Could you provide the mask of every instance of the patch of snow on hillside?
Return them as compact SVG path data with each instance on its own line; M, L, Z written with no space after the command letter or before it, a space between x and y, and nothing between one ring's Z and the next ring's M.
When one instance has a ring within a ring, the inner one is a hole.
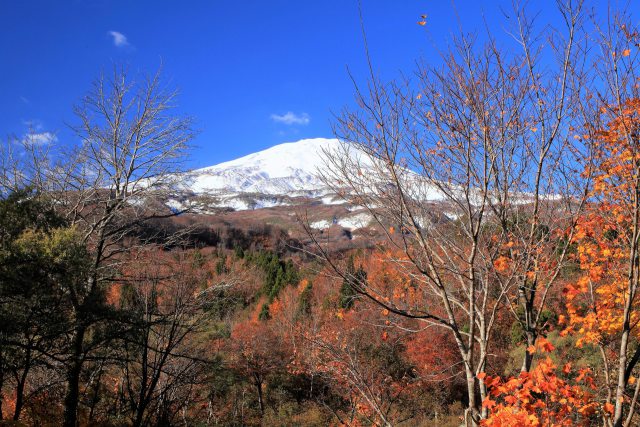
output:
M326 205L338 205L346 203L344 200L337 196L326 196L321 198L321 202Z
M231 198L226 200L222 201L218 204L218 207L222 207L231 208L235 210L249 210L250 208L249 203L245 200L243 200L235 198Z
M166 206L174 213L182 211L184 208L184 204L177 200L173 199L170 199L165 202Z
M330 227L332 223L328 220L319 220L321 221L316 221L309 224L310 227L314 229L322 230L326 229Z
M444 211L443 214L449 219L454 221L460 219L462 216L462 214L458 212L448 211Z
M338 224L344 228L351 230L367 227L373 218L370 214L366 213L361 213L349 217L338 220Z

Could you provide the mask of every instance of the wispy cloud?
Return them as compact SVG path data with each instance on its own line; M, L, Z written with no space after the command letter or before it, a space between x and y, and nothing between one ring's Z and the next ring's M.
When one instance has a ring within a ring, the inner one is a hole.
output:
M112 38L115 47L126 47L130 46L130 44L127 39L127 38L123 33L116 31L111 30L108 33Z
M28 133L34 133L32 132L43 130L44 126L41 120L35 119L31 119L29 120L23 120L22 123L29 129Z
M23 140L25 142L34 145L44 145L56 142L58 139L54 133L46 131L47 132L30 132L24 135Z
M290 111L282 115L275 114L271 114L270 119L277 123L282 123L286 125L308 125L310 122L310 116L306 113L296 114Z

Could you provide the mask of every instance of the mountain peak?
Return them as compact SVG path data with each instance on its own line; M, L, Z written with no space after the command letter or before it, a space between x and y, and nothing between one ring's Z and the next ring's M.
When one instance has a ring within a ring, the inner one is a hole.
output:
M345 200L335 195L335 188L323 181L319 175L327 170L326 154L346 155L365 168L374 166L376 161L355 146L336 139L314 138L279 144L261 151L244 156L237 159L193 171L183 182L184 190L197 196L206 196L207 203L211 207L241 210L296 204L295 198L310 199L326 204L344 204ZM411 171L402 168L402 179L406 181L416 199L427 200L442 200L442 194L438 189L426 182L422 182ZM371 187L364 191L377 191L375 183L371 182Z
M266 168L272 177L281 176L285 176L287 168L292 168L315 172L315 167L322 166L322 153L327 150L332 151L336 149L341 145L340 141L336 139L318 138L304 139L294 142L288 142L279 144L266 149L239 158L199 170L205 172L241 167L260 166Z
M279 144L261 151L236 159L194 171L189 187L195 194L210 193L216 194L227 193L257 193L265 195L290 195L294 193L320 193L325 186L317 176L317 172L324 167L323 153L339 150L342 144L338 139L314 138Z

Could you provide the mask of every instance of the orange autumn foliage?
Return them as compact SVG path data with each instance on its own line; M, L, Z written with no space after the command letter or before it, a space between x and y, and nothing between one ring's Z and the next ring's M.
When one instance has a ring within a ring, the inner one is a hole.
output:
M612 424L621 426L622 418L632 420L637 393L627 393L627 387L636 381L632 375L636 362L626 356L638 342L640 331L637 326L640 319L638 264L637 265L640 212L640 140L637 135L640 130L640 100L633 99L626 102L619 108L602 108L603 114L614 114L606 129L596 132L593 142L594 156L593 166L585 171L585 175L592 178L593 184L590 194L592 203L578 222L573 241L577 248L575 258L581 269L579 277L564 289L567 312L563 334L575 335L577 347L589 344L598 347L604 364L604 389L608 390L603 415L610 414ZM617 372L618 376L610 376L607 370Z
M629 296L629 278L628 261L630 254L633 229L634 198L638 188L637 178L640 167L640 147L636 139L628 136L637 130L640 124L640 99L627 102L621 115L610 122L608 129L598 133L596 144L596 168L594 172L592 198L596 202L579 221L573 241L577 244L577 257L582 273L580 278L565 288L568 316L567 326L564 333L575 333L578 337L578 345L612 342L620 332L624 319L624 308ZM634 293L629 321L631 325L637 325L640 318L637 293ZM633 328L632 335L638 337L638 328Z
M507 271L510 267L510 260L508 257L504 256L499 256L494 262L494 266L497 272L503 273Z
M525 427L590 425L592 416L597 413L611 409L602 407L596 401L592 392L596 386L589 369L584 368L574 371L570 363L565 364L560 371L549 355L554 349L553 345L543 338L539 338L536 346L528 351L546 354L530 372L523 372L518 376L504 380L497 376L492 377L482 373L477 376L487 384L490 394L483 402L482 406L490 411L490 416L480 425L494 427Z

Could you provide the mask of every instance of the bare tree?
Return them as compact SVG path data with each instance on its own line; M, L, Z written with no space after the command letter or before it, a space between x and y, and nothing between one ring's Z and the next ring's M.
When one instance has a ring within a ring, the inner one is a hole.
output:
M549 293L569 261L570 241L574 235L576 222L587 201L590 176L580 174L592 160L590 146L574 138L575 133L585 129L580 100L585 97L592 75L587 64L589 45L586 35L582 0L558 2L558 11L565 30L536 34L534 23L522 9L516 9L514 37L522 50L523 71L526 77L525 100L521 114L529 126L515 145L510 166L501 165L496 168L496 203L491 202L491 210L499 221L502 232L512 242L507 255L514 263L515 296L519 309L512 310L524 333L527 346L533 346L545 326L546 318L545 307ZM521 371L531 370L533 354L525 351ZM552 49L545 53L541 43L547 43ZM550 64L545 66L545 54L551 55Z
M24 137L10 136L0 142L0 195L6 196L11 193L20 191L29 188L37 190L42 189L45 179L46 165L50 157L51 146L47 143L42 143L33 137L35 130L30 129Z
M124 69L115 67L110 77L103 75L95 81L92 89L74 109L79 123L74 129L80 141L79 146L56 153L51 163L39 158L35 170L46 178L40 181L40 189L55 199L55 204L65 215L72 226L80 230L92 257L92 272L86 284L77 289L68 289L74 309L74 325L70 338L70 348L66 374L67 382L64 422L66 426L76 426L80 376L87 356L96 346L87 344L88 331L108 312L108 307L99 308L102 289L113 277L114 272L136 240L134 235L137 227L154 218L175 215L163 204L172 193L179 178L190 142L194 135L192 119L174 114L177 91L165 88L160 77L160 73L137 80L130 79Z
M221 289L232 285L207 286L206 269L193 269L193 259L187 254L163 253L161 248L149 247L135 254L135 265L130 266L131 271L127 274L123 292L129 294L124 302L135 317L134 321L140 325L125 335L120 363L123 374L122 386L131 412L132 425L149 425L154 413L165 413L169 410L160 411L167 396L176 390L194 385L189 382L193 373L201 372L207 361L202 344L195 336L206 326L208 317L207 306L214 300Z
M544 325L543 310L547 295L564 267L568 248L564 231L571 231L586 196L585 181L577 171L584 155L568 138L572 114L584 78L576 36L582 27L582 2L558 4L565 31L548 33L553 50L543 51L543 35L532 34L535 25L526 19L523 9L516 7L516 41L522 52L511 55L487 34L488 41L480 47L470 35L457 38L451 51L442 55L442 67L419 64L415 82L407 80L383 84L372 71L366 92L356 85L357 111L345 111L337 118L336 133L345 143L340 151L326 153L325 182L346 199L366 209L381 229L386 231L392 250L385 260L419 290L421 298L396 297L371 281L356 283L354 290L390 312L449 329L456 342L465 371L468 397L466 425L476 425L489 413L480 404L488 391L477 375L489 369L488 361L496 319L502 310L510 310L522 325L528 344L534 344ZM343 277L347 274L316 239L321 256ZM543 61L543 54L556 54L556 63ZM531 356L524 356L522 370L531 368ZM551 263L548 257L559 253L560 263Z

